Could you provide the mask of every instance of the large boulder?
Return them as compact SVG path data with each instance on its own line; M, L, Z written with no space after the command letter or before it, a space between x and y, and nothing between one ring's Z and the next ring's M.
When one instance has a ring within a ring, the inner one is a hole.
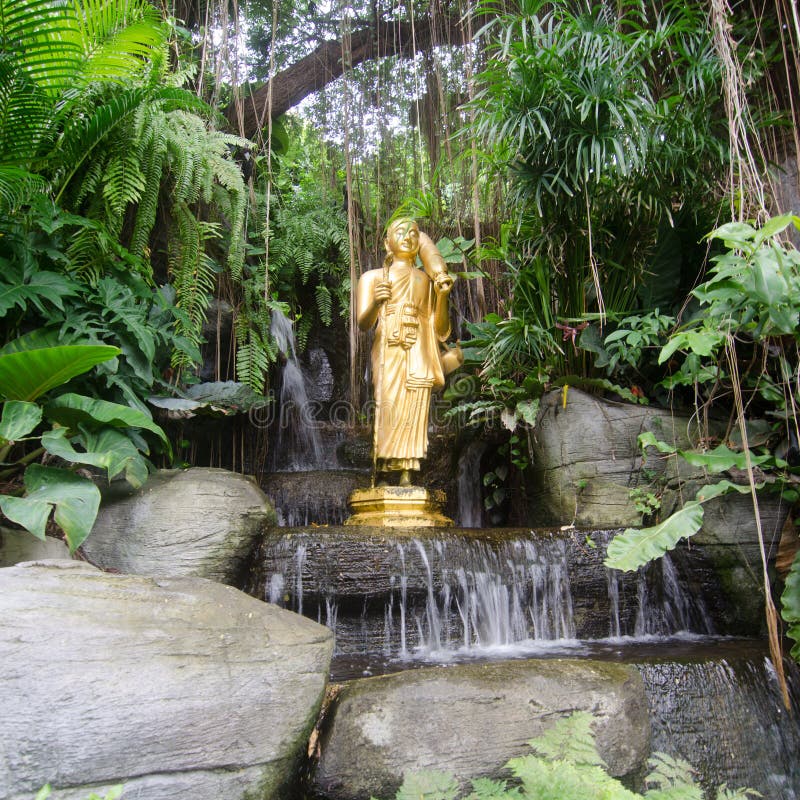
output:
M461 665L450 668L421 669L388 676L354 681L345 686L335 703L330 724L323 737L320 760L314 777L314 789L323 797L339 800L366 800L372 795L385 798L392 796L406 774L431 769L449 772L462 781L481 776L508 777L503 768L509 758L531 752L527 742L576 710L589 710L594 716L598 747L612 775L619 776L639 772L649 755L650 728L647 703L640 674L632 667L620 664L556 659Z
M264 527L275 523L274 512L265 495L251 478L225 470L210 468L193 468L186 470L162 470L153 475L141 489L134 490L124 482L115 483L107 490L92 532L82 547L87 559L103 568L128 573L157 576L191 576L204 577L224 583L238 584L256 540Z
M562 390L551 392L543 397L537 424L530 437L533 460L530 483L527 489L529 513L528 523L532 525L560 525L573 524L589 527L639 526L642 517L630 497L630 491L642 482L642 454L637 441L639 434L652 431L658 439L683 447L689 444L688 420L674 417L666 410L598 398L571 387L564 406ZM654 472L665 468L664 461L646 465Z
M30 800L47 781L54 786L54 800L83 800L92 790L102 795L114 784L125 784L125 798L140 800L282 800L313 726L324 691L332 650L332 632L309 620L258 601L230 587L198 578L154 578L105 574L80 561L27 563L0 570L0 650L3 654L3 679L0 683L0 796L6 800Z

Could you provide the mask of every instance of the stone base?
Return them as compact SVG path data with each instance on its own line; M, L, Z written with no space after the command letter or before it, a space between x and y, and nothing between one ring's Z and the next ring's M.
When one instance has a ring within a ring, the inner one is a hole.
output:
M394 527L438 527L453 526L453 521L442 514L441 510L445 500L444 493L440 491L430 492L424 488L415 486L379 486L354 490L348 499L348 505L353 514L346 520L345 525L356 525Z

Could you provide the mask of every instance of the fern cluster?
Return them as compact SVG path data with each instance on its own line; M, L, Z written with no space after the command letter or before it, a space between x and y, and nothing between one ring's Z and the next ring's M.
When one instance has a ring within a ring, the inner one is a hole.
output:
M591 727L592 716L585 712L576 712L530 742L535 754L512 759L507 764L515 779L513 787L506 781L479 779L472 781L472 792L463 793L457 780L444 773L431 771L407 775L394 800L545 800L635 800L643 797L649 800L703 800L704 795L694 780L692 769L685 761L657 753L650 761L651 771L646 780L647 789L643 795L632 792L605 771L606 766L597 750ZM724 784L717 792L717 800L744 800L762 795L750 789L729 790Z
M148 272L152 238L158 222L166 223L168 265L179 311L175 333L198 347L210 297L216 287L216 274L222 270L215 259L220 246L228 253L224 263L236 283L242 279L247 194L241 171L231 156L231 148L248 144L241 138L213 130L206 121L211 109L190 93L170 84L167 76L156 74L150 76L150 86L140 90L139 102L125 116L132 124L119 126L69 187L71 205L99 222L98 229L83 228L69 249L72 267L94 283L103 273L108 254L100 235L123 242L135 256L140 256ZM171 364L179 370L193 366L186 349L174 352Z
M318 188L305 186L300 191L288 181L271 216L269 231L270 277L280 294L289 298L298 320L296 334L299 348L304 350L311 328L316 324L326 327L332 326L336 314L346 316L349 312L349 243L346 216L338 206Z

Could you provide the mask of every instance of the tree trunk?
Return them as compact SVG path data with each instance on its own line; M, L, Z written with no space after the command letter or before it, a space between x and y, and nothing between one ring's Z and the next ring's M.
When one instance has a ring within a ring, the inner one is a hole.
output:
M427 15L414 22L413 30L410 22L396 22L381 20L371 26L354 31L350 36L349 48L344 49L345 56L349 56L349 68L371 59L389 56L410 57L435 45L448 44L464 44L459 20L440 18L434 21ZM342 41L324 41L312 53L275 75L272 90L272 118L277 118L309 95L342 75L344 71ZM269 84L267 83L242 100L243 122L241 131L245 137L254 139L267 122L267 101ZM239 128L236 103L232 103L224 113L234 128Z

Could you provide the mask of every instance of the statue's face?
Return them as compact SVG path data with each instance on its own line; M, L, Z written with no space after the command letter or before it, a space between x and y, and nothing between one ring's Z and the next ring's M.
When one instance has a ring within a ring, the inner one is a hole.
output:
M417 225L413 220L407 219L399 219L392 223L387 231L386 239L385 240L387 249L397 255L416 255L419 249L419 229Z

